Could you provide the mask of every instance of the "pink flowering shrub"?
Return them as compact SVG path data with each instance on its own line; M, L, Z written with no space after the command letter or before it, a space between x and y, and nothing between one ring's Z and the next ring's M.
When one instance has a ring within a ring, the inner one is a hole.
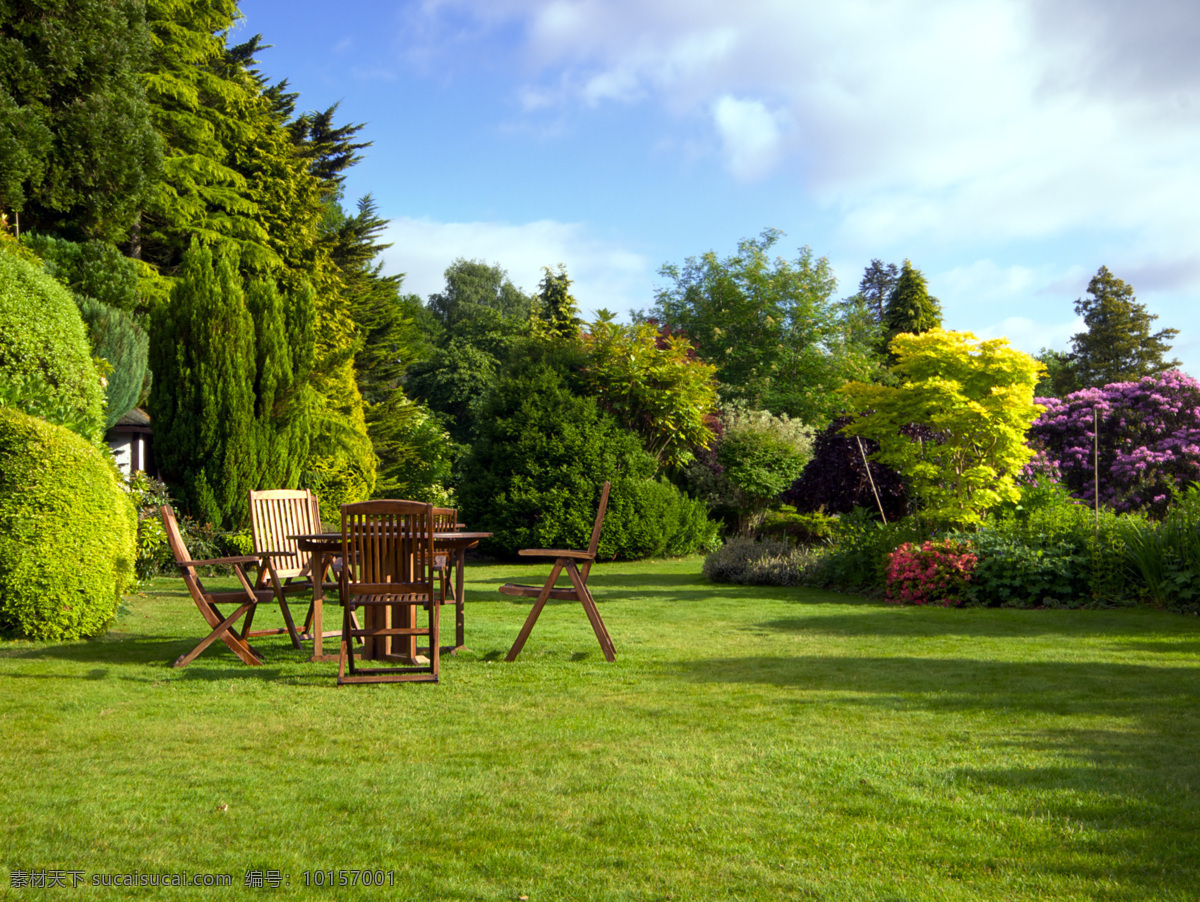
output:
M969 584L978 559L969 542L946 539L938 541L928 541L919 546L907 542L889 555L886 575L887 599L898 604L961 606L965 603Z
M1057 468L1062 482L1073 496L1091 505L1095 498L1095 471L1099 470L1099 501L1118 511L1144 511L1158 518L1166 513L1173 493L1190 483L1200 481L1200 383L1176 370L1134 381L1078 391L1062 399L1035 399L1047 409L1029 430L1030 444L1043 450ZM1098 420L1099 467L1093 460Z

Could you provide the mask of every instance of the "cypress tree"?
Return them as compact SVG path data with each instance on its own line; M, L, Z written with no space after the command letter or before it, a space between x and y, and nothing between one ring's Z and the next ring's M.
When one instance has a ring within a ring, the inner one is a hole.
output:
M312 391L307 381L312 361L312 309L310 293L295 293L285 302L272 279L262 278L249 283L246 290L246 305L254 325L255 368L254 373L254 442L258 464L254 478L256 488L292 488L299 484L303 465L309 453L311 430Z
M151 339L151 361L155 375L149 406L155 430L156 453L166 481L177 487L179 502L201 520L228 527L242 527L248 515L247 492L256 485L257 459L254 429L255 328L247 309L234 253L226 246L215 254L207 247L194 244L183 258L181 277L173 293L171 304L155 314Z

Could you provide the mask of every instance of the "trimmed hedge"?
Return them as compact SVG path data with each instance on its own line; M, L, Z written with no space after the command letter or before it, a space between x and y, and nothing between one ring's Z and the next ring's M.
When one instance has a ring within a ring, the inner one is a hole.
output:
M0 408L0 629L33 639L74 639L101 634L113 620L122 595L133 581L136 552L136 514L133 502L123 488L114 465L98 450L68 430L10 408Z
M71 293L36 264L0 242L0 392L0 402L66 426L91 441L100 441L104 423L104 395L81 316Z

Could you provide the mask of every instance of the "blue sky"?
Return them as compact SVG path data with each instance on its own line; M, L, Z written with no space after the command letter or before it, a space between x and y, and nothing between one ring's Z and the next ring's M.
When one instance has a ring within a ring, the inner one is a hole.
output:
M425 296L443 287L442 271L458 256L496 262L526 291L535 290L543 266L567 265L583 312L649 308L663 266L712 250L724 257L768 226L787 233L777 251L792 259L803 244L829 259L839 280L839 296L852 295L869 260L914 261L944 305L945 327L1008 338L1021 349L1060 348L1081 328L1072 306L1102 264L1127 281L1162 326L1180 329L1173 351L1192 375L1200 371L1200 58L1190 44L1200 29L1200 4L1170 0L840 0L836 3L795 0L356 0L336 10L313 0L244 0L236 41L258 32L272 46L259 61L272 80L287 77L305 110L341 103L340 122L365 122L364 137L374 142L347 182L349 201L370 191L390 224L385 270L405 274L404 290Z

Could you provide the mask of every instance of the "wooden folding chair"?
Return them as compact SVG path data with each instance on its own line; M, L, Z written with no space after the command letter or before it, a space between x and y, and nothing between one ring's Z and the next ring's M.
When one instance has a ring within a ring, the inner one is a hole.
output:
M247 665L261 665L262 659L246 640L255 637L287 633L296 649L302 647L269 555L262 554L193 561L184 544L173 510L165 504L160 509L169 545L194 603L212 630L192 651L178 658L172 666L185 667L217 639L221 640ZM207 592L199 578L195 568L209 565L232 566L242 586L241 591ZM257 606L262 603L278 603L283 614L286 628L251 631ZM244 570L249 564L267 570L271 584L269 588L253 588ZM224 616L217 604L234 604L239 606L230 615ZM239 633L234 626L244 616L245 620Z
M268 555L279 579L284 595L311 594L315 589L310 556L300 550L295 535L322 533L317 496L307 489L274 489L249 492L252 540L255 553ZM335 563L323 556L318 566L322 572L315 578L321 580L322 593L338 589L338 582L328 580L329 570ZM310 603L303 627L303 635L308 637L313 627L313 607ZM258 587L262 587L263 574L260 570ZM339 631L329 631L325 636L337 636Z
M342 505L342 545L341 596L344 614L337 685L368 682L439 681L439 603L434 589L433 506L411 501L381 500ZM364 640L362 659L391 662L394 666L358 667L350 645L356 637ZM424 661L416 653L416 637L428 636L429 648ZM417 627L418 614L422 609L427 615L427 627ZM363 609L362 626L355 625L354 612Z
M519 655L548 598L578 600L583 607L606 659L612 663L615 659L615 649L586 582L596 556L611 485L605 481L602 490L598 510L588 548L584 551L553 549L521 549L518 555L554 558L554 564L547 580L542 587L511 584L500 586L500 592L507 595L536 598L534 605L505 660L512 661ZM564 569L571 583L570 587L557 588L555 584Z

